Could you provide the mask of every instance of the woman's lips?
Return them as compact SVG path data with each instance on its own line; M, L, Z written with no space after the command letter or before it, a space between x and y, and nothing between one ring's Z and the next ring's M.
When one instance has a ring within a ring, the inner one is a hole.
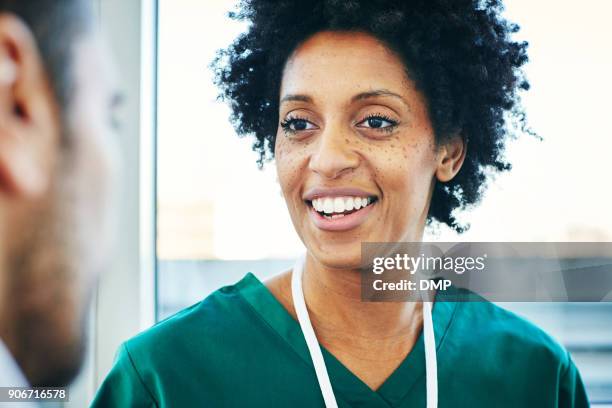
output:
M317 228L327 231L346 231L357 227L364 223L374 206L378 204L378 201L375 201L362 208L339 217L326 217L315 210L315 209L312 205L308 205L309 216Z

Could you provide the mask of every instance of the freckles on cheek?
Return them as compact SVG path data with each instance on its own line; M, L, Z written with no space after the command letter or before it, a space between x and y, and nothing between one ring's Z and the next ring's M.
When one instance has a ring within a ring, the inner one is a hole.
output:
M382 147L371 164L372 175L382 189L383 193L399 199L407 206L412 206L419 201L420 195L427 196L426 191L430 183L429 179L433 176L432 159L428 144L415 141L397 140L389 140L388 145Z
M432 166L432 164L435 160L435 146L431 143L420 143L416 141L402 146L401 153L402 157L408 168L418 168L425 169Z
M305 159L306 155L305 150L299 146L293 146L290 141L283 140L279 140L276 146L275 153L275 158L278 176L282 188L285 194L292 193L295 189L300 187L300 176L306 161Z

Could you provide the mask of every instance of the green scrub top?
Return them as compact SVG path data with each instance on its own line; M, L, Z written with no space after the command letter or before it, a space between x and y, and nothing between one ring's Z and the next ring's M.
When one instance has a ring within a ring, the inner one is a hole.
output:
M307 346L299 325L261 282L250 273L236 284L219 289L201 302L184 310L131 339L121 346L114 366L95 397L92 407L325 407ZM589 407L580 375L566 350L534 325L489 302L440 302L434 302L433 319L437 350L439 389L439 407L538 407ZM323 354L339 407L425 407L425 360L422 334L408 356L378 390L372 390L324 348Z

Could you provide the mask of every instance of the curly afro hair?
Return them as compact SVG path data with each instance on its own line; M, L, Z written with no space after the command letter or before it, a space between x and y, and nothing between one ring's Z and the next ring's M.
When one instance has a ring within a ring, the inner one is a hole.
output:
M229 103L232 111L231 121L239 135L255 135L253 149L260 153L259 166L273 157L278 123L279 95L283 69L288 58L301 43L320 31L356 31L370 34L385 44L401 58L411 79L425 96L437 144L459 134L467 144L466 161L455 178L445 183L436 182L428 217L428 224L435 220L463 233L467 227L456 220L457 211L477 203L481 197L490 175L510 169L503 157L506 141L519 129L530 133L520 101L519 91L528 89L529 85L521 68L527 61L527 43L513 41L511 37L520 28L502 17L503 5L500 0L282 0L241 0L237 12L230 13L231 18L249 23L247 31L241 35L226 49L219 51L212 65L221 99Z

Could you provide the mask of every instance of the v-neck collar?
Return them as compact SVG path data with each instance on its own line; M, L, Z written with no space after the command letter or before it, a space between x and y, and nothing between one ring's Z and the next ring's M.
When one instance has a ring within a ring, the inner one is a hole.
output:
M375 391L371 389L345 366L332 354L321 345L321 348L336 398L343 401L352 406L385 407L385 408L398 406L405 397L410 393L417 381L425 375L425 360L423 336L422 330L413 348L404 360L379 388ZM314 370L309 352L302 331L298 323L260 280L250 272L234 286L242 297L267 324L274 331ZM433 316L434 332L438 351L444 346L443 341L454 314L456 303L443 301L434 303Z

